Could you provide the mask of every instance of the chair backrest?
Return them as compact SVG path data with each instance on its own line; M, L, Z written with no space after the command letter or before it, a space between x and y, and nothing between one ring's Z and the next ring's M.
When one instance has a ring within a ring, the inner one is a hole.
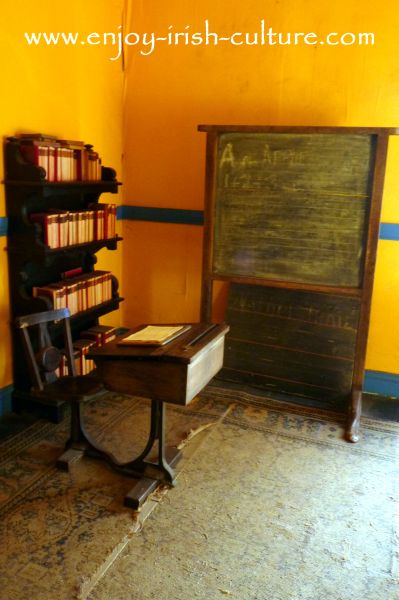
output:
M46 384L54 382L58 377L57 371L65 353L69 375L76 376L76 371L73 354L72 339L70 324L70 310L65 308L20 316L15 321L15 325L20 331L23 345L27 361L33 389L42 391ZM56 323L58 327L62 327L64 348L63 352L53 345L48 327L50 323Z

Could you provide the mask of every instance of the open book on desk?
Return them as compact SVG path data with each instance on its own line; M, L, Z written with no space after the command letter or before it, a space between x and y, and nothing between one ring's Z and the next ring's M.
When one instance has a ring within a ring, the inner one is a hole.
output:
M118 345L148 345L161 346L170 342L190 329L191 325L179 325L175 326L163 325L148 325L139 330L134 333L129 335L118 342Z

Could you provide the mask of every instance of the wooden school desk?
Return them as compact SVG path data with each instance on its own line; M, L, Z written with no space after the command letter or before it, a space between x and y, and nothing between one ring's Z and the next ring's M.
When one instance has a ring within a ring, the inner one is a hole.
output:
M151 426L146 446L139 456L124 464L117 463L113 457L98 449L88 437L81 424L82 443L85 445L87 454L104 459L114 468L127 475L140 477L139 481L125 497L125 505L137 509L162 480L174 485L175 477L173 467L178 461L181 455L179 450L165 447L165 402L180 405L187 405L222 368L225 336L229 329L225 324L219 325L201 323L191 325L188 330L175 339L162 346L130 345L120 346L120 340L144 326L135 328L102 347L92 350L88 356L95 361L99 375L106 388L112 391L151 398ZM158 454L156 462L151 462L147 459L158 439Z

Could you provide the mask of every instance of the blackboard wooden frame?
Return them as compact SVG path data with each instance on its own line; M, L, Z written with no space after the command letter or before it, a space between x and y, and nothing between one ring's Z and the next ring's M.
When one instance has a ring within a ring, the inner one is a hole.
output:
M399 128L327 127L212 125L199 125L198 130L207 134L206 151L205 206L201 314L201 321L212 321L213 284L215 280L238 283L260 285L270 287L347 296L357 298L360 303L359 325L357 329L351 395L348 405L348 420L346 430L347 441L356 442L359 438L359 430L363 381L373 282L379 231L379 223L389 136L399 134ZM216 185L218 172L218 147L220 136L227 133L247 134L252 133L295 134L325 134L366 136L371 137L375 149L373 165L370 174L370 200L368 218L366 222L361 282L358 286L341 286L270 279L248 275L232 275L215 272L214 265L215 243L215 218L217 207Z

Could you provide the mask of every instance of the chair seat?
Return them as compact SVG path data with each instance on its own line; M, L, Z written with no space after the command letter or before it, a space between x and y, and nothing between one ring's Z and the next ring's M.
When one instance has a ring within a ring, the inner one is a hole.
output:
M71 402L83 402L106 392L105 388L96 378L85 375L87 376L67 376L59 378L54 382L46 385L43 390L33 390L32 392L36 397L51 398L56 398Z

